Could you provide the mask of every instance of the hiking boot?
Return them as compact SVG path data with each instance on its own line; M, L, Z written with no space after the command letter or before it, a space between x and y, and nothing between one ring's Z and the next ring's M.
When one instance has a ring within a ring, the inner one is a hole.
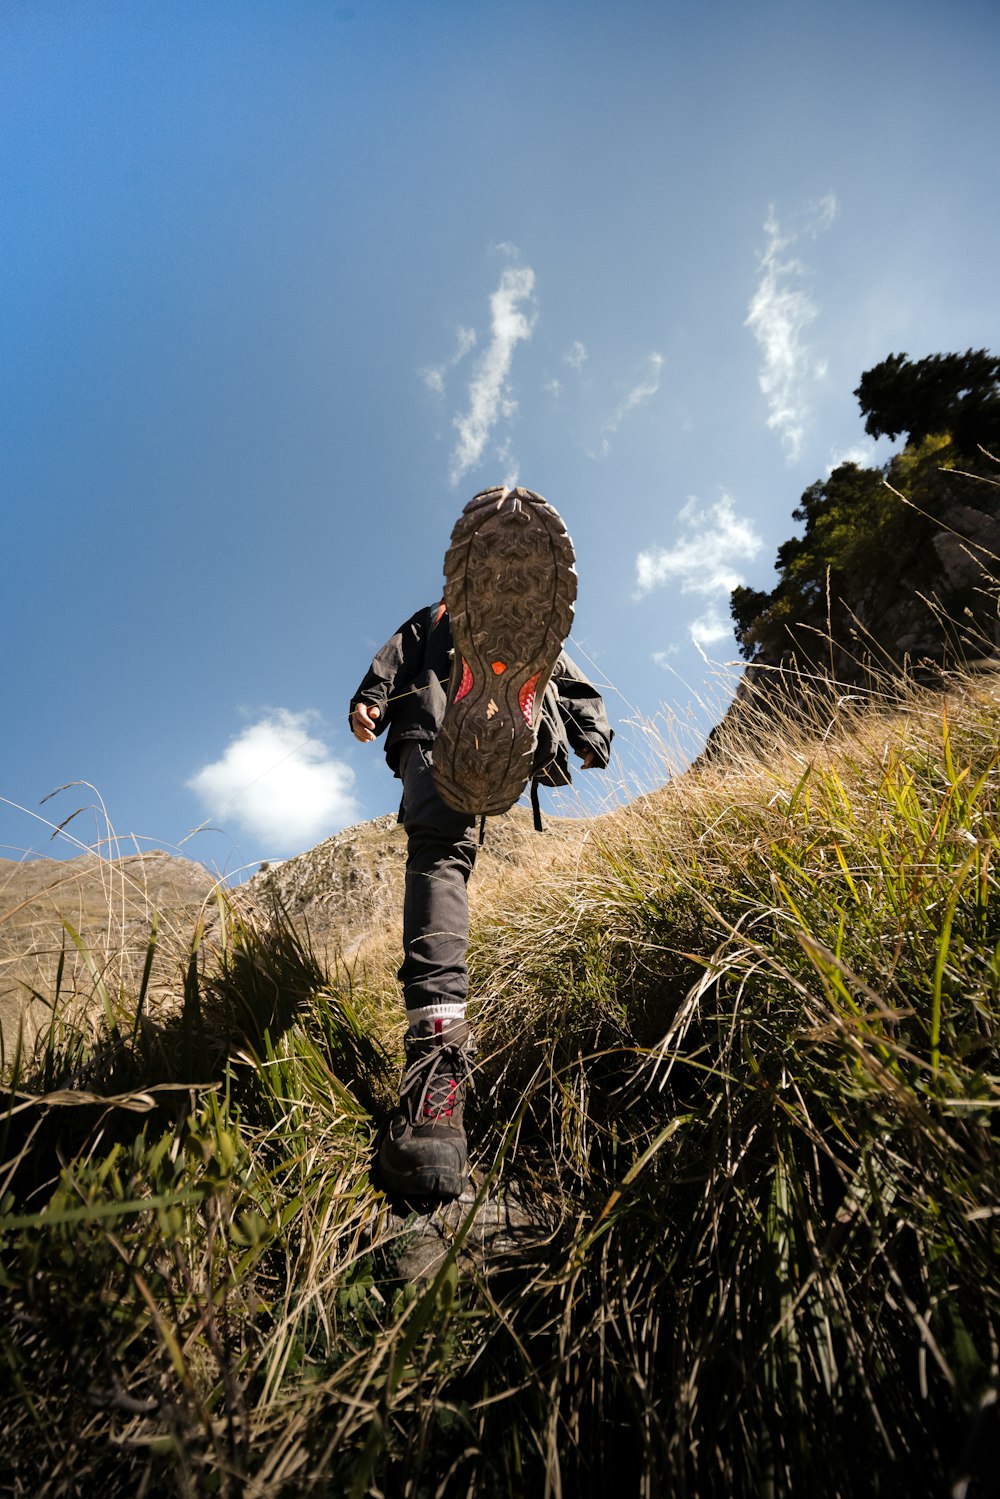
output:
M466 1088L471 1085L471 1066L476 1050L466 1021L423 1020L404 1039L407 1067L401 1088L399 1106L392 1116L377 1158L383 1183L390 1190L406 1196L452 1198L460 1196L466 1184L467 1148L463 1117Z
M444 597L456 651L443 724L433 747L434 777L440 797L452 808L473 815L496 815L509 809L520 796L530 776L542 698L571 625L577 584L572 543L558 514L541 496L522 488L493 488L475 496L456 523L446 557Z

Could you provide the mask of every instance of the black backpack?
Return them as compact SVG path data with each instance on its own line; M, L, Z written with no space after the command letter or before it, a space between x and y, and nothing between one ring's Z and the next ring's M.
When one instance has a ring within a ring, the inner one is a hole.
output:
M560 710L558 690L551 679L544 691L536 736L536 744L532 767L532 780L541 784L556 787L570 785L572 780L569 763L569 746L564 721Z

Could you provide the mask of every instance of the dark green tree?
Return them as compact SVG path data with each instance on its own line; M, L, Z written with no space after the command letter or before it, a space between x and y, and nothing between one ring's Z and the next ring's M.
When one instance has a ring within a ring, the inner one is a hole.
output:
M775 564L780 581L770 594L739 586L731 596L731 611L741 651L748 660L761 657L774 663L792 646L807 654L809 642L846 623L843 600L856 594L863 578L871 571L878 553L890 547L896 550L902 538L891 535L899 502L890 505L881 470L863 468L848 462L805 491L792 519L804 524L803 535L789 539L779 547Z
M1000 487L994 450L1000 453L1000 361L984 349L911 361L906 354L893 354L863 374L856 392L870 436L908 436L907 445L882 470L845 464L806 490L792 516L804 529L780 547L776 557L777 585L770 593L739 586L731 595L731 612L743 657L774 667L790 654L850 679L872 641L882 657L927 653L936 658L949 653L970 629L983 640L995 634L996 612L993 596L974 569L977 558L985 573L998 574L995 542L969 540L965 526L990 536L990 518L1000 521ZM922 607L926 621L931 613L921 600L934 601L937 626L914 623Z
M957 451L973 454L977 447L1000 448L1000 359L993 358L987 350L968 350L964 354L937 354L912 363L906 354L894 354L864 373L854 393L866 418L865 431L875 438L886 434L892 441L905 432L913 445L933 434L950 434Z

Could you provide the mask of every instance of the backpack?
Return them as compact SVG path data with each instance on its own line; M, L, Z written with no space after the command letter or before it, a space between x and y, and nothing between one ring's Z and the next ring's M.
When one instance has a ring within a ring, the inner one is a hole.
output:
M551 679L544 691L536 734L536 744L532 765L532 781L549 786L558 787L569 785L572 780L569 763L569 746L564 721L560 710L558 690Z

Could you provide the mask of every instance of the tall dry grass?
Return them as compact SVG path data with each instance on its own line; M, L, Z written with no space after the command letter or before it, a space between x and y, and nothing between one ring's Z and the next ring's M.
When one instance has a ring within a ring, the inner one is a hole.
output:
M109 1017L97 1042L54 1029L43 1055L10 1082L2 1159L6 1464L14 1492L311 1494L815 1494L991 1492L995 1470L998 1327L996 1120L1000 905L997 896L999 707L990 675L896 691L891 712L809 688L739 727L717 756L659 790L594 820L580 845L539 844L538 866L479 884L471 954L481 1061L469 1124L478 1212L509 1194L528 1204L540 1229L523 1253L483 1264L462 1252L475 1213L454 1220L452 1248L431 1276L411 1284L399 1256L416 1225L397 1219L367 1177L375 1131L395 1085L397 1046L390 945L381 942L329 975L281 915L225 900L215 936L201 936L179 976L183 1002L169 1026Z

